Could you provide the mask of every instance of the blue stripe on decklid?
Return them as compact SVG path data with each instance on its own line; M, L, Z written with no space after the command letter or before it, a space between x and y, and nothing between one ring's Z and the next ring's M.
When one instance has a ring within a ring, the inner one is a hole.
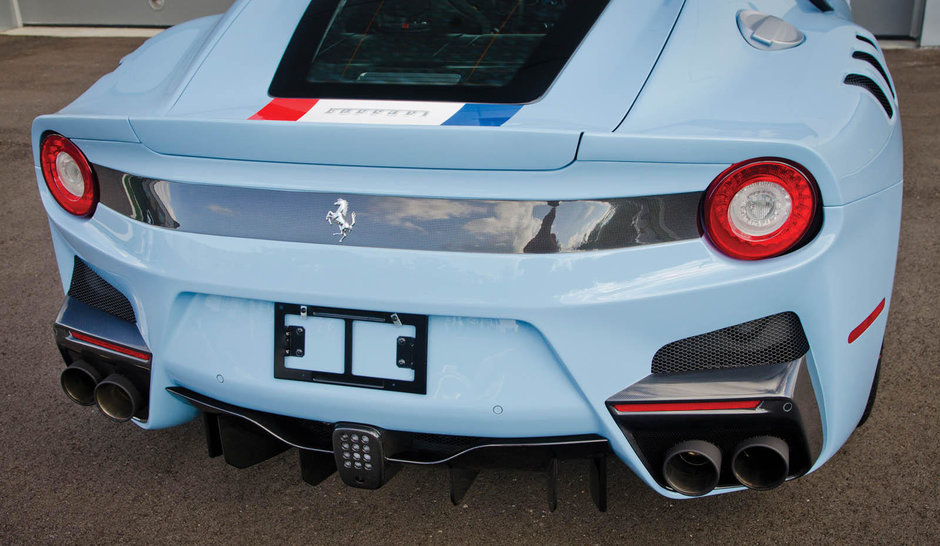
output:
M522 105L498 104L467 104L441 125L468 126L501 126L511 118L521 109Z

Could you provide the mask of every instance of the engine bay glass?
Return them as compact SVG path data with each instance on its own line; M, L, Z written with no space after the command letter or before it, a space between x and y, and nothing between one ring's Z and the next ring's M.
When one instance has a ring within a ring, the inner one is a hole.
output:
M606 0L565 1L495 0L385 0L313 1L294 35L271 87L272 96L455 101L504 103L527 102L536 99L547 89L606 5Z

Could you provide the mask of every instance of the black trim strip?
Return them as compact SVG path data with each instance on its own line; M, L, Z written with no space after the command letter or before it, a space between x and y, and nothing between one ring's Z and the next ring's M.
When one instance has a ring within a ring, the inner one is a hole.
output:
M165 390L186 401L198 409L208 413L229 415L247 420L287 445L304 450L325 453L333 453L331 433L335 424L283 416L240 407L216 400L183 387L173 386ZM593 434L553 437L509 438L474 438L454 436L443 436L409 432L383 430L383 435L404 438L406 443L421 442L428 444L427 438L434 437L459 441L475 441L472 445L462 446L436 453L425 448L416 450L412 449L389 453L386 460L391 462L420 465L430 465L447 463L469 453L484 449L503 448L559 447L594 446L601 450L607 450L608 442L605 438Z
M560 201L532 201L420 198L257 189L174 182L130 175L97 165L102 205L129 217L154 226L192 233L294 242L395 249L508 254L537 253L561 253L624 248L699 238L697 219L701 196L699 192L637 197ZM327 223L326 214L337 209L338 198L349 202L345 220L356 221L344 239L336 222Z
M893 96L896 96L895 92L891 84L888 74L876 57L868 53L860 51L855 51L853 54L853 58L867 62L872 66L880 73Z
M856 38L861 41L867 43L873 47L877 50L879 50L880 49L874 41L865 36L860 35L856 35Z
M844 80L844 84L860 87L866 90L874 96L884 109L889 118L893 118L893 109L889 100L879 85L873 80L866 76L858 74L848 74Z

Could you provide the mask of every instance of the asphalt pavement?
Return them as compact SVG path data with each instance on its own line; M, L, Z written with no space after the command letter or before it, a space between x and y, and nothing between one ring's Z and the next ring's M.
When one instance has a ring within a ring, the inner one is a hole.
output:
M887 56L900 95L906 154L903 221L897 275L885 342L882 381L873 416L826 465L813 474L769 492L747 492L693 500L673 501L655 494L617 460L610 464L610 510L599 514L591 503L585 462L561 463L558 510L548 512L542 475L515 471L483 471L459 507L450 504L445 470L407 468L378 492L346 488L335 475L316 488L302 483L294 450L244 471L207 456L200 422L158 432L106 420L96 409L74 406L61 392L58 379L62 364L52 339L51 324L63 299L47 224L38 196L29 142L30 120L63 107L142 42L135 39L0 37L0 328L0 543L324 543L657 543L940 543L940 424L938 418L940 328L940 182L940 50L891 50Z

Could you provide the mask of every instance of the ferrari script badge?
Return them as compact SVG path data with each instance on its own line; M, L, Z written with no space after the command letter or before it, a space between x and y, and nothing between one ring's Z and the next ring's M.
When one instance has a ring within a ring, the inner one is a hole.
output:
M345 199L339 198L332 204L337 207L335 211L329 211L326 215L325 219L333 226L334 220L340 231L332 235L340 235L339 242L343 242L356 223L356 212L349 212L349 204ZM347 221L347 212L349 216Z

